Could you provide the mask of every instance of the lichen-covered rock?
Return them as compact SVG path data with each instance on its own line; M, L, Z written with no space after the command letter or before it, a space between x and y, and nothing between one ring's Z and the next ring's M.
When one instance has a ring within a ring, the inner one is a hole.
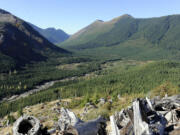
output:
M22 116L18 119L17 120L14 124L13 127L13 135L39 135L41 127L40 121L36 118L32 116L29 116L25 115L23 116Z

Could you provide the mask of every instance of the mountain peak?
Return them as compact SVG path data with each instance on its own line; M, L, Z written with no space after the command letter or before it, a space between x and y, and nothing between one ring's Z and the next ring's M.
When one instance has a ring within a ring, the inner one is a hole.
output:
M124 18L134 18L132 16L128 14L123 14L125 15L122 15L113 19L114 20L118 20Z
M46 28L46 30L58 30L53 27L48 27L50 28Z
M101 20L98 19L94 22L103 22L105 21Z
M104 21L102 20L96 19L98 20L96 20L91 24L97 24L104 23Z
M13 15L9 12L6 11L2 9L0 9L0 15L1 19L0 17L0 22L5 22L12 23L16 23L17 19L17 17ZM20 20L20 19L19 18L19 20Z
M0 14L10 14L10 13L0 8Z
M133 18L132 16L128 14L125 14L119 17L122 17L120 18L124 17L128 17Z
M123 14L125 15L122 15L113 19L110 21L108 22L115 23L121 19L128 18L134 18L132 16L128 14Z

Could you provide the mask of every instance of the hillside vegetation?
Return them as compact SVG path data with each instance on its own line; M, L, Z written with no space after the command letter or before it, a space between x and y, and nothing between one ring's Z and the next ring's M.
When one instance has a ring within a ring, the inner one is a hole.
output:
M157 18L141 19L134 18L129 15L124 15L107 22L98 20L93 23L72 36L66 41L60 44L61 47L56 46L50 42L57 42L52 38L57 38L54 30L50 29L44 31L38 32L30 25L24 21L3 10L0 9L0 109L0 119L5 116L14 122L10 114L17 111L22 113L25 107L61 99L67 99L73 101L66 105L67 108L82 109L86 103L90 102L97 106L99 98L104 98L111 101L98 108L86 118L89 119L100 114L106 117L110 114L128 105L135 97L158 96L162 97L166 94L171 95L180 93L180 45L180 37L180 15L174 15ZM24 93L29 92L45 83L58 80L53 86L44 88L43 90L39 90L20 98L15 98ZM51 113L51 110L44 113ZM50 37L48 41L45 37ZM119 95L121 99L116 96Z
M93 59L87 57L75 56L70 52L66 50L56 46L50 42L35 30L27 23L19 18L15 16L10 13L0 9L0 101L4 98L8 98L11 96L18 95L22 93L26 92L46 82L54 80L62 79L75 76L79 76L84 74L98 69L98 62L94 61L94 67L92 64ZM86 63L85 66L78 67L77 69L62 69L58 67L68 64L81 63L79 62Z
M52 87L48 89L10 103L3 103L0 105L1 109L0 113L0 117L4 116L12 111L16 111L20 108L27 106L54 100L61 98L66 98L83 97L83 100L82 100L76 104L75 101L73 106L82 106L86 103L90 101L95 103L100 97L109 98L116 100L119 93L121 96L130 95L139 95L137 94L144 95L157 95L157 93L161 93L161 95L165 95L166 93L171 94L175 94L180 93L180 63L176 62L161 61L159 62L149 62L127 61L121 61L119 62L110 62L109 64L105 64L104 70L98 71L93 75L82 78L57 83ZM153 93L150 92L153 91Z
M61 47L79 52L85 54L97 55L98 54L104 57L125 57L137 59L180 59L180 52L179 54L180 45L179 47L180 41L179 37L180 32L179 30L180 26L179 21L180 23L180 15L175 15L167 16L156 18L147 18L149 19L134 18L129 15L124 15L107 22L97 21L73 35L66 41L60 44Z
M20 70L10 70L9 72L5 73L0 73L0 101L4 98L9 97L14 95L18 95L22 93L26 92L44 83L49 81L58 80L75 76L80 76L87 73L91 72L100 68L100 63L102 62L97 62L91 59L72 56L67 56L65 57L56 57L58 58L53 57L53 59L49 59L45 62L34 63L32 64L28 64ZM58 68L67 65L73 65L74 62L74 64L78 63L82 63L80 65L75 68Z

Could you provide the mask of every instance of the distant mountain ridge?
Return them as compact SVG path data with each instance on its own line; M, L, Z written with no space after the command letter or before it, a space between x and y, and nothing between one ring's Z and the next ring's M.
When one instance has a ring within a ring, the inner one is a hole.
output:
M33 28L39 32L40 34L46 38L51 42L55 44L60 43L66 40L71 36L69 35L62 30L61 29L49 28L43 29L39 27L35 26L37 25L31 24L30 24Z
M104 34L108 35L108 33L112 31L113 33L113 28L117 29L116 28L115 24L116 25L121 20L129 19L133 18L133 17L127 14L123 15L119 17L113 19L109 21L105 22L101 20L97 20L93 22L93 23L82 29L70 37L69 39L62 43L62 45L67 46L72 46L72 48L76 46L76 45L79 46L82 44L82 46L85 42L85 44L91 42L95 41L94 44L95 42L96 44L96 40L100 40L98 38Z
M172 15L160 17L142 19L144 18L135 18L126 14L106 22L100 21L96 21L73 35L67 40L59 45L67 49L71 49L76 51L80 51L86 54L92 54L92 55L96 54L101 55L99 54L108 55L112 55L124 57L128 57L144 59L144 58L151 59L164 59L168 58L173 59L180 59L180 37L179 39L180 31L180 15Z
M1 9L0 10L0 63L1 69L5 70L13 65L22 65L26 63L29 63L33 61L40 61L45 60L52 55L57 54L65 54L69 52L65 50L54 45L42 36L29 25L29 24L15 16L8 12Z

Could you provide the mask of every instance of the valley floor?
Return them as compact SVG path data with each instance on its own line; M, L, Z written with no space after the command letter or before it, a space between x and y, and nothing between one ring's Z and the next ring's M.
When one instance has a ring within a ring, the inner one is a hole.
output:
M35 116L42 121L43 125L47 126L49 128L53 127L53 126L59 117L58 112L61 107L69 108L84 120L88 120L96 118L101 115L107 118L116 111L119 111L127 106L131 103L134 98L147 96L149 97L158 95L163 96L167 93L168 95L179 94L180 92L179 84L180 80L180 62L162 61L146 61L124 60L119 61L113 61L105 63L101 65L101 70L96 71L90 74L86 74L82 77L79 77L75 79L68 79L65 81L57 82L52 86L46 90L40 91L29 96L9 103L4 103L0 104L1 110L0 109L1 118L0 133L4 133L11 130L12 124L17 117L22 113L31 115ZM85 105L88 103L94 104L88 109L88 113L83 114ZM105 99L107 102L102 105L99 105L99 99ZM60 67L58 68L67 68L67 64L66 66ZM73 65L71 68L75 68ZM61 98L61 102L59 101Z

